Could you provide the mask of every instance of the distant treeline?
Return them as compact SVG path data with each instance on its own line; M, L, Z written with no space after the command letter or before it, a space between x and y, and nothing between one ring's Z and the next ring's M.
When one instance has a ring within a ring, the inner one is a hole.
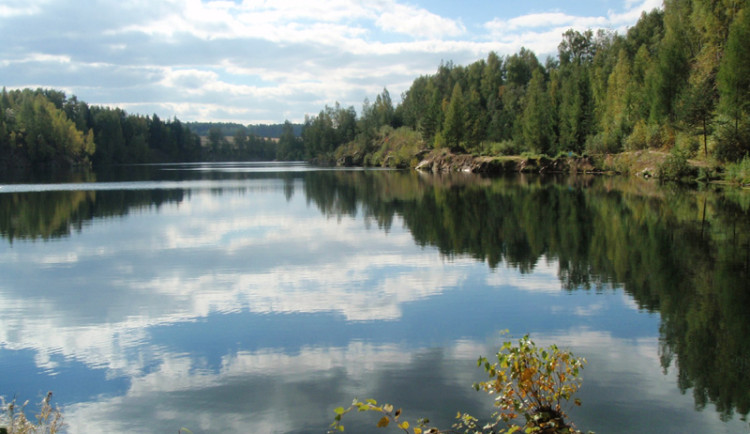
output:
M209 126L204 147L210 160L221 160L225 161L234 160L300 160L304 158L304 150L302 146L302 140L294 133L294 125L288 121L280 125L280 132L278 136L264 136L250 131L254 129L237 124L204 124Z
M384 164L404 159L391 142L413 143L414 132L419 133L420 147L443 148L482 154L559 153L609 153L650 148L677 149L684 155L730 161L741 159L750 148L750 11L748 1L666 0L663 9L645 13L627 33L565 31L556 56L541 63L534 53L526 49L504 58L494 53L465 67L442 63L434 75L417 77L395 108L386 89L372 102L366 99L358 117L353 107L327 106L316 116L307 118L302 134L307 154L337 157L343 154L365 156L364 163Z
M289 123L271 127L280 131L276 139L267 139L257 133L250 133L241 125L232 134L233 140L228 140L222 129L209 127L207 141L177 119L163 120L156 115L148 116L129 114L118 108L91 106L73 96L68 98L63 91L48 89L7 90L3 88L0 98L0 169L14 167L27 167L43 165L74 166L193 161L204 160L293 159L302 158L301 141L294 135L294 126Z
M274 124L254 124L244 125L237 123L213 122L186 122L191 131L201 136L207 137L210 130L218 128L225 136L234 136L238 130L243 129L246 134L251 134L259 137L268 138L280 138L283 132L284 123ZM292 125L295 136L300 137L301 135L303 124L293 124Z

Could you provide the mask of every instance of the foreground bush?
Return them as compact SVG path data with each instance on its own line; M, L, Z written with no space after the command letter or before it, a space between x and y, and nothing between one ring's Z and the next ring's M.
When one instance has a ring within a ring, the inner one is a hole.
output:
M63 424L63 416L57 408L53 408L50 403L52 392L49 392L41 403L40 413L36 415L37 422L33 423L27 419L24 413L24 409L28 403L28 400L19 408L14 398L10 403L6 403L4 398L0 396L0 403L2 406L2 412L0 415L0 434L53 434L61 431Z
M335 419L329 432L344 431L343 416L352 411L373 411L381 415L376 427L395 426L406 433L418 434L455 432L474 433L511 433L521 431L528 433L579 433L567 419L566 404L581 405L580 400L571 398L581 386L580 372L586 362L584 358L576 358L570 351L561 351L555 344L545 349L539 347L526 335L515 344L506 341L496 356L496 363L480 356L478 363L489 375L489 381L474 384L474 388L495 396L494 404L497 409L483 425L473 415L458 413L456 422L451 430L445 431L429 425L429 419L418 419L414 425L402 419L402 411L389 404L380 405L373 399L362 401L356 400L347 408L340 407L335 409Z

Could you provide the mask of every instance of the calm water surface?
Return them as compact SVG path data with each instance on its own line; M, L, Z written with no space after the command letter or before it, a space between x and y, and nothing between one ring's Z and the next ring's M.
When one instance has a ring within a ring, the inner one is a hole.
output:
M315 169L306 165L265 163L146 166L0 185L0 395L37 401L51 389L72 433L173 432L184 426L195 432L325 432L335 407L369 397L401 406L409 420L428 416L436 425L449 428L458 409L483 417L491 412L491 400L470 387L485 376L474 364L479 355L492 356L504 340L527 333L540 345L555 343L587 358L580 408L571 409L571 418L581 429L599 432L750 432L745 416L750 409L750 222L748 194L739 192L690 191L613 178L550 179L535 177L489 179L466 175L437 177L406 172ZM369 432L377 418L351 418L346 432Z

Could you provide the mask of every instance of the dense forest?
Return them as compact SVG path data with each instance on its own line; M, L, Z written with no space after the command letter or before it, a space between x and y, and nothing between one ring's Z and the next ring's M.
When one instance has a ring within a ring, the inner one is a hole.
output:
M8 90L3 88L0 98L0 167L25 167L45 165L65 166L121 164L210 160L252 160L299 159L303 157L300 139L294 134L294 126L288 122L264 131L279 130L279 138L268 138L252 133L252 128L236 128L231 136L227 136L225 129L215 125L206 132L207 137L202 141L200 136L191 130L190 125L175 119L164 121L155 114L151 116L128 114L123 109L89 105L73 96L68 98L63 91L45 89Z
M363 164L388 164L387 158L399 163L422 148L449 148L455 151L494 155L530 153L553 155L561 153L596 154L656 148L721 162L740 160L750 149L750 41L750 9L746 0L665 0L663 9L645 13L625 35L605 31L565 32L556 57L542 62L527 48L504 58L493 52L486 59L464 66L442 63L434 75L417 77L395 108L386 89L372 102L366 99L358 118L353 107L327 106L316 116L307 117L302 135L309 155L326 154L335 157L345 153L364 156ZM412 147L406 151L392 144L396 142Z
M178 120L163 121L156 115L151 116L129 115L121 109L89 105L73 96L68 99L62 91L43 89L6 90L4 87L0 99L0 161L5 166L32 166L45 164L66 165L104 165L116 163L140 163L158 161L190 161L201 157L200 139Z

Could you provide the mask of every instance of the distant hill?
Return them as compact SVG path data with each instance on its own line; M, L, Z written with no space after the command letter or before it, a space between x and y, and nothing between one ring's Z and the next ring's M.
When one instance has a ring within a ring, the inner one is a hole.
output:
M208 136L210 128L217 128L221 129L224 136L232 136L236 133L238 129L244 129L246 133L255 135L260 137L271 138L280 138L282 131L283 123L275 124L270 124L244 125L236 123L214 122L187 122L186 125L191 131L200 136ZM301 124L292 124L295 136L300 138L303 125Z

